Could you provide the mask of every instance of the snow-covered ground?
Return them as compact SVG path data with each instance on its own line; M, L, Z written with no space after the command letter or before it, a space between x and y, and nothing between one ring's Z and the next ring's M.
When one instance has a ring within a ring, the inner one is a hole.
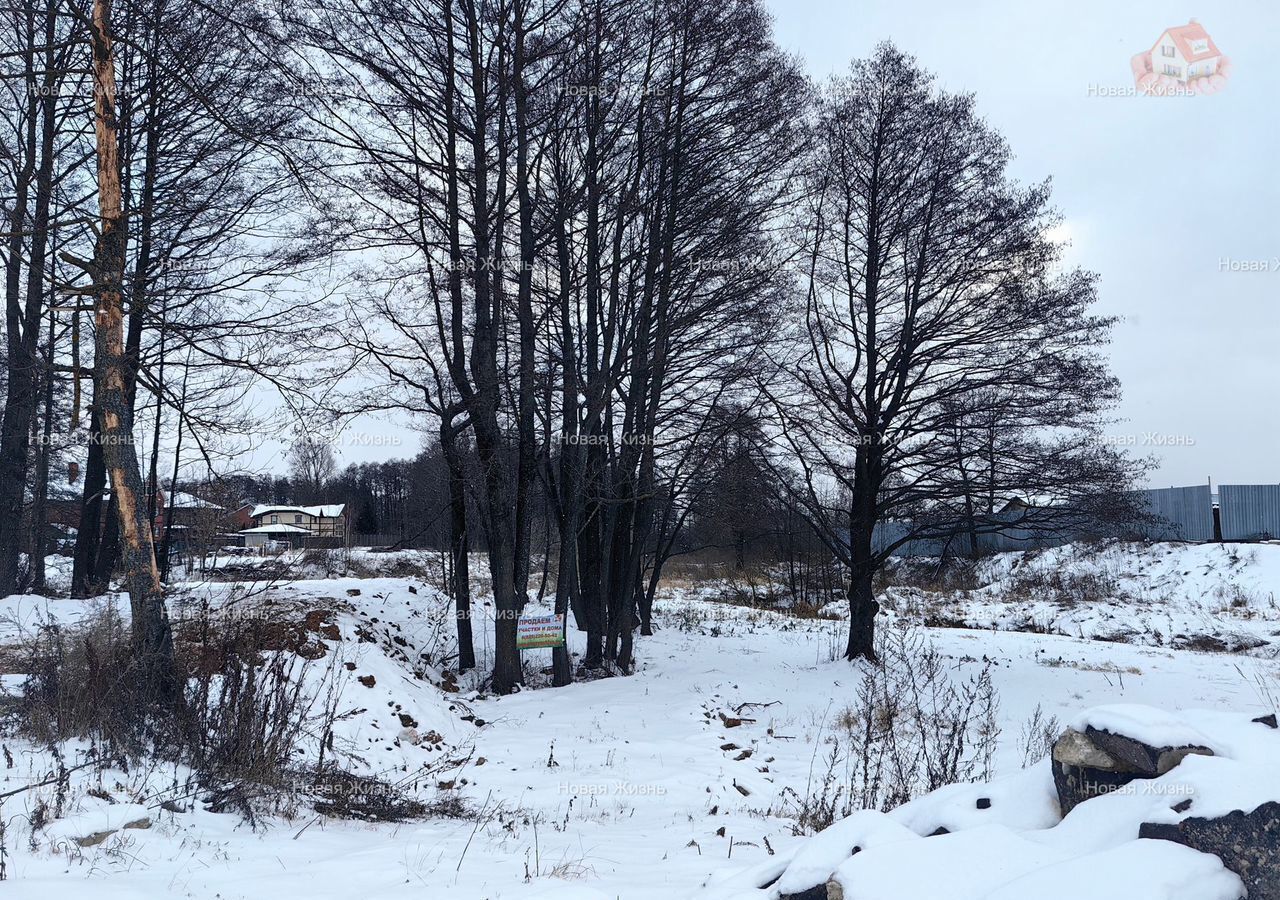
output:
M180 773L161 765L73 776L61 819L33 832L28 821L40 801L55 806L54 785L3 799L6 882L0 894L22 898L353 898L672 898L702 896L706 884L728 886L752 868L787 861L805 840L795 834L799 798L814 794L832 755L848 744L843 713L855 705L865 669L838 659L846 635L843 621L804 619L714 602L701 591L668 590L658 599L655 636L638 640L639 670L634 677L607 678L498 698L477 693L474 678L449 676L451 615L444 598L421 576L298 580L251 587L239 582L190 583L174 610L178 619L201 603L267 611L277 621L292 623L325 652L308 664L306 675L330 686L339 715L333 748L355 771L398 783L441 815L392 825L324 819L304 807L291 821L275 818L251 827L233 813L212 813L187 798L168 811ZM999 700L994 772L1043 786L1043 773L1023 774L1025 727L1035 712L1069 723L1090 707L1120 703L1255 716L1275 709L1280 663L1258 656L1082 639L1065 626L1011 631L1022 611L1008 611L1001 630L929 627L916 634L936 647L951 679L966 681L989 669ZM1268 631L1270 592L1280 587L1280 548L1260 548L1232 564L1221 548L1158 547L1132 552L1146 568L1116 573L1147 588L1166 613L1195 598L1187 614L1215 633ZM0 645L11 644L50 617L68 624L88 614L78 601L13 596L0 602ZM47 749L5 738L12 764L0 770L0 795L48 775L52 763ZM1246 607L1204 596L1217 572L1248 593ZM889 633L922 614L902 591L880 625ZM1147 869L1172 871L1176 849L1142 850ZM532 683L544 683L550 650L525 651ZM1139 634L1148 628L1145 608L1125 620L1118 597L1111 614ZM72 838L110 829L102 843L82 848ZM488 629L477 624L478 652L487 656ZM1063 865L1064 855L1045 852L1039 866ZM146 815L151 828L119 827ZM1222 876L1201 866L1206 885Z
M1124 543L1067 546L1023 553L1001 553L980 562L960 580L970 582L959 587L943 578L930 585L929 561L906 562L919 585L887 589L888 603L895 609L919 613L933 622L964 627L1047 632L1106 641L1185 649L1240 651L1273 659L1280 648L1280 542L1249 545L1230 544Z
M889 811L863 810L839 821L793 850L748 869L716 874L698 900L773 900L837 880L846 900L1063 900L1083 896L1119 900L1242 900L1247 887L1218 857L1172 842L1139 837L1143 824L1172 825L1193 817L1216 819L1280 800L1280 775L1274 767L1280 740L1274 726L1240 713L1196 709L1176 714L1140 704L1122 703L1095 707L1076 715L1067 723L1079 733L1091 728L1131 737L1153 747L1204 747L1209 754L1192 753L1162 776L1134 781L1081 803L1061 817L1049 759L988 783L952 784Z

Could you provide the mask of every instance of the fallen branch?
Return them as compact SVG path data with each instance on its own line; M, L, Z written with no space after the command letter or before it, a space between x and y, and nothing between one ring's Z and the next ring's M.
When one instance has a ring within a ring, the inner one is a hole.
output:
M53 784L62 780L68 775L79 770L98 763L96 759L63 770L57 774L39 782L34 783L0 794L0 801L36 788Z
M756 702L746 702L741 704L734 709L736 713L741 714L744 709L751 707L762 709L775 705L779 705L781 702L776 700L762 703Z

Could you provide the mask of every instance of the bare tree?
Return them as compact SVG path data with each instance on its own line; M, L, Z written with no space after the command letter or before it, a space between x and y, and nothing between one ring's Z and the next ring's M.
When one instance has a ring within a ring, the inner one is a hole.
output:
M50 258L59 216L67 213L53 202L59 182L78 167L64 159L68 116L78 105L62 97L81 77L73 70L79 25L58 0L11 4L2 13L5 26L3 88L4 125L13 132L0 145L4 150L0 163L11 181L12 196L6 199L7 213L4 252L6 322L5 395L0 437L0 596L18 589L18 561L25 535L31 533L23 510L32 455L31 439L42 386L52 378L53 355L40 353L41 326L50 313L55 261ZM41 469L37 474L36 495L48 474Z
M1114 320L1089 314L1096 292L1093 276L1077 271L1054 277L1060 250L1046 235L1054 220L1046 184L1020 188L1006 177L1009 148L978 116L972 96L943 93L917 64L892 46L884 45L827 87L821 103L804 228L807 240L803 308L794 357L779 356L781 379L772 389L782 467L797 475L801 499L813 524L850 571L848 658L874 658L875 601L871 580L889 554L913 539L1013 527L1018 520L996 516L1002 492L1026 498L1048 496L1057 509L1093 488L1121 486L1132 472L1120 458L1097 452L1102 417L1118 393L1099 353ZM996 414L1036 453L1015 453L1007 440L992 446L989 423Z
M327 483L336 473L337 467L331 443L319 435L300 429L288 452L289 473L296 494L302 502L317 502L322 500Z
M127 235L121 196L119 145L116 115L116 88L109 0L95 0L92 15L92 37L98 182L101 225L93 262L89 265L95 300L95 388L101 424L100 437L118 519L125 584L131 600L133 653L137 676L164 703L178 698L173 643L148 519L142 495L142 479L132 432L132 413L124 335L123 284Z
M173 447L176 467L183 465L179 449L210 471L234 452L233 439L253 434L261 418L252 413L254 384L275 384L287 404L304 404L309 382L290 373L314 355L323 290L295 297L286 277L297 273L294 261L284 250L290 187L285 161L292 110L281 102L269 55L239 17L253 21L256 6L215 0L124 0L117 26L125 35L117 50L126 90L120 98L122 188L129 238L126 248L126 352L129 362L130 405L141 427L149 415L152 435L146 506L154 509L161 451ZM101 447L91 434L98 425L95 404L85 471L81 523L76 545L73 591L84 596L106 589L117 563L116 515L106 496Z

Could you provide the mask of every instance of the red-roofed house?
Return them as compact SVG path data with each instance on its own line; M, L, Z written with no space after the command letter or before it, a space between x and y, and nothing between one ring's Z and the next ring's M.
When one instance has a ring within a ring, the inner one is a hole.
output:
M1193 18L1188 24L1167 29L1160 37L1150 51L1152 70L1157 76L1164 75L1185 83L1196 78L1212 76L1217 73L1222 55L1206 30Z

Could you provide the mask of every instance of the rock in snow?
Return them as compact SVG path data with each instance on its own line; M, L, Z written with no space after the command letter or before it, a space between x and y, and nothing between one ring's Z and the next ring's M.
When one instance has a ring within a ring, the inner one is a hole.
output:
M887 813L862 811L835 823L769 864L716 880L699 897L711 900L1097 900L1280 900L1280 770L1280 734L1267 723L1216 711L1175 715L1139 705L1114 705L1089 710L1071 722L1047 760L1015 776L985 784L950 785ZM1045 808L1056 787L1060 808L1046 819Z
M1237 873L1248 889L1249 900L1280 900L1280 803L1268 802L1249 812L1236 810L1218 818L1187 818L1175 824L1143 823L1139 837L1174 842L1217 857L1233 872Z
M1189 754L1213 755L1213 751L1203 745L1154 746L1121 733L1115 733L1087 726L1084 732L1069 727L1055 744L1052 752L1054 780L1062 813L1066 813L1085 800L1117 790L1137 779L1149 779L1168 773Z

